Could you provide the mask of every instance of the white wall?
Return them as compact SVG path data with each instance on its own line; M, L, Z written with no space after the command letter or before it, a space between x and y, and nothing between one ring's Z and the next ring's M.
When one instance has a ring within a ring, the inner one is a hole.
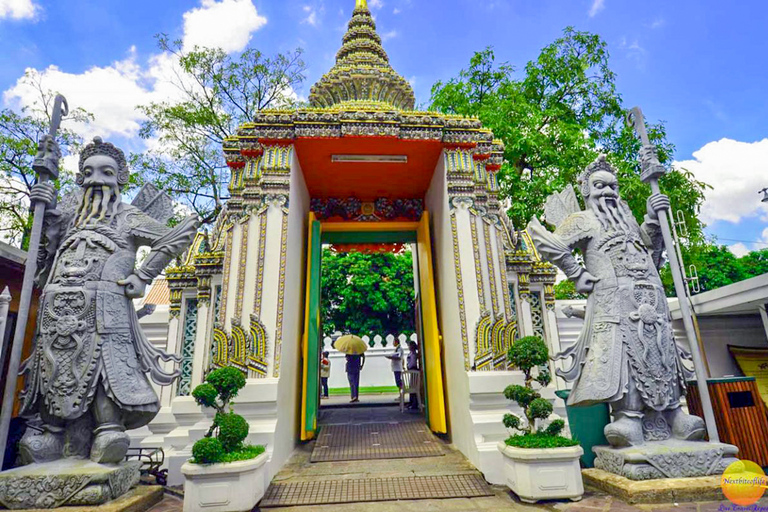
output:
M469 410L470 391L468 378L465 370L456 276L454 265L453 246L448 199L444 156L441 155L430 186L425 197L425 206L431 216L435 271L436 293L441 333L443 337L443 354L444 384L450 436L454 445L476 465L478 457Z
M698 322L710 371L710 377L739 376L743 374L728 350L728 345L763 348L768 348L768 343L760 315L756 313L752 315L734 315L698 316ZM687 345L684 328L682 320L673 320L673 324L677 341Z
M304 318L304 310L307 220L309 211L309 196L297 154L293 151L289 202L287 254L284 303L284 313L280 372L277 393L277 423L275 435L274 448L270 462L270 477L275 474L290 456L298 440L301 398L300 391L300 349Z

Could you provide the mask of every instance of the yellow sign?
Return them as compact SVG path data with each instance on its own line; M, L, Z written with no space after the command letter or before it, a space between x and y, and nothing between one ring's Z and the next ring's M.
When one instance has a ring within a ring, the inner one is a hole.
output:
M762 469L759 465L751 461L744 460L735 462L729 465L721 477L721 487L726 498L736 505L745 506L753 505L760 500L768 487L768 479Z
M730 346L729 350L736 360L744 375L755 377L756 384L759 392L764 403L768 405L768 352L764 349L755 349L743 347L736 347Z

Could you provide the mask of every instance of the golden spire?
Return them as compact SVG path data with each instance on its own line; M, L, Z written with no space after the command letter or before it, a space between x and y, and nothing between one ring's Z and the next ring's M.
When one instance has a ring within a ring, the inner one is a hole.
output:
M368 6L367 0L356 0L355 8L346 33L343 38L341 47L337 54L336 63L310 90L310 104L315 107L326 108L338 104L350 102L371 102L380 103L403 110L412 110L415 102L413 90L410 84L391 67L380 36L376 33L376 25Z

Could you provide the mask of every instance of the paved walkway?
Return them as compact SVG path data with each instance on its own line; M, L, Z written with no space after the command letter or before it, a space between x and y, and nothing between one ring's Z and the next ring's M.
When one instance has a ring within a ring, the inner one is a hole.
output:
M535 505L524 504L513 498L505 488L493 487L495 497L467 499L435 500L423 500L339 505L316 507L301 507L270 509L275 511L318 512L326 511L353 512L363 511L368 512L420 512L437 511L490 512L512 511L521 512L721 512L747 509L734 508L730 502L697 502L689 503L633 506L597 491L588 488L583 500L577 503L563 502L546 502ZM162 502L151 508L149 512L182 512L182 500L166 494ZM766 510L768 506L768 499L762 499L751 510Z
M267 510L279 512L388 512L462 511L467 512L498 511L537 512L719 512L735 510L729 502L706 502L633 506L593 489L588 488L582 501L578 502L563 501L543 502L536 505L523 504L504 487L492 486L493 496L469 498L410 500L272 508ZM421 476L477 474L477 471L461 453L444 443L445 455L441 457L431 457L379 460L365 460L319 463L309 462L314 443L307 443L299 446L293 456L275 477L273 483L283 483L337 480L353 480L371 478L409 478ZM423 421L423 416L416 413L400 413L397 407L355 407L321 409L320 424L347 424L416 421ZM182 502L177 498L167 495L161 503L152 508L150 512L182 512ZM760 501L756 506L768 511L768 498Z

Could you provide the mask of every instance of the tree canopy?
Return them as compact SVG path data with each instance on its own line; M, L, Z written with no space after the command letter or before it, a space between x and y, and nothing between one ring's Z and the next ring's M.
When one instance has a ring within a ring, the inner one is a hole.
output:
M140 137L154 141L153 148L142 154L133 155L132 162L135 169L143 171L136 174L139 184L150 181L171 194L198 215L204 224L213 223L228 197L229 172L222 151L223 140L234 135L241 124L252 121L256 113L267 108L289 107L294 101L294 88L304 80L305 65L302 59L302 49L266 58L259 50L249 48L237 55L229 55L222 50L196 47L191 51L184 51L181 41L171 41L164 34L158 37L160 49L170 54L174 60L176 73L172 83L177 91L177 97L172 100L152 103L138 107L147 117L140 130Z
M431 107L441 112L478 117L505 145L505 162L498 175L502 198L511 198L508 214L518 229L523 229L532 216L541 214L544 202L550 194L576 182L579 173L602 152L607 153L618 174L622 194L639 220L644 215L650 188L640 180L638 153L641 145L625 122L625 106L616 88L615 75L609 65L609 56L605 42L599 36L568 27L560 38L543 48L538 58L527 63L519 74L509 63L497 63L492 48L475 53L466 69L446 82L438 82L432 87ZM659 159L670 171L660 181L661 190L669 195L674 208L684 212L692 241L703 240L703 223L697 218L707 185L696 180L692 174L682 169L670 169L674 147L668 139L663 122L648 125L649 137L658 146Z
M325 247L322 256L322 299L321 310L324 334L328 335L337 331L361 336L365 335L410 334L414 332L415 318L415 300L412 253L408 251L396 254L387 252L370 254L355 252L337 252Z

